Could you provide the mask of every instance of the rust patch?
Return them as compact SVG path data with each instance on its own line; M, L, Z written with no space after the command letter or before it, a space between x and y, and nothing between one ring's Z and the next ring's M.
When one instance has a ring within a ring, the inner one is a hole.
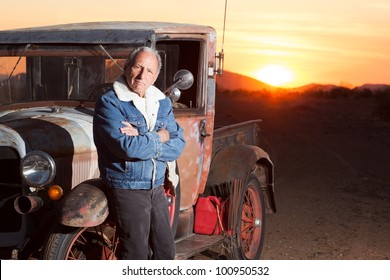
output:
M108 203L105 195L102 191L95 187L87 184L81 184L73 190L65 199L63 203L63 206L60 212L60 223L65 225L77 227L89 227L101 224L108 217Z

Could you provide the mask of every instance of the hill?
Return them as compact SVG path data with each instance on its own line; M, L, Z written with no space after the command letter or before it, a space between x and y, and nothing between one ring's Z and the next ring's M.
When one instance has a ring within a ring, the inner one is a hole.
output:
M235 90L254 91L261 90L274 91L276 88L260 81L253 78L236 73L230 72L225 70L222 77L217 75L217 86L219 91L228 90Z

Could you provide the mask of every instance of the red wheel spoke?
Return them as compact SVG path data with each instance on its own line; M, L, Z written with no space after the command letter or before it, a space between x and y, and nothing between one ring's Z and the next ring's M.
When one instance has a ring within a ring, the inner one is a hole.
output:
M75 236L70 245L68 252L67 251L66 259L70 260L83 259L115 259L115 253L117 245L117 241L116 230L115 226L111 226L110 224L105 224L92 228L88 228L80 232Z

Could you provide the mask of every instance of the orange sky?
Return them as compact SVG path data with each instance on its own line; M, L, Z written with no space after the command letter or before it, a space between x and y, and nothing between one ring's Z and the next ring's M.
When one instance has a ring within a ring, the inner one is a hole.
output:
M224 49L225 53L225 69L259 79L258 72L266 65L279 65L290 71L292 81L281 85L290 87L312 83L353 85L357 86L366 83L383 83L390 84L390 0L318 0L314 1L302 0L228 0L226 29ZM163 0L147 0L141 1L119 0L111 1L93 0L70 0L64 1L42 0L29 1L20 0L2 3L2 15L0 21L0 29L5 29L75 22L123 20L135 21L169 21L201 24L213 26L218 32L218 48L221 49L225 0L199 0L195 1ZM276 72L275 77L283 74Z

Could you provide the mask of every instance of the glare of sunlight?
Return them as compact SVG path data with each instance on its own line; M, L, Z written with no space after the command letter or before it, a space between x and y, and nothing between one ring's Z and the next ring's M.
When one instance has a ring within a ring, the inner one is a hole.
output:
M270 64L263 67L259 70L254 73L258 80L259 80L273 86L281 86L285 84L289 83L293 81L293 75L292 71L285 67L281 65Z

